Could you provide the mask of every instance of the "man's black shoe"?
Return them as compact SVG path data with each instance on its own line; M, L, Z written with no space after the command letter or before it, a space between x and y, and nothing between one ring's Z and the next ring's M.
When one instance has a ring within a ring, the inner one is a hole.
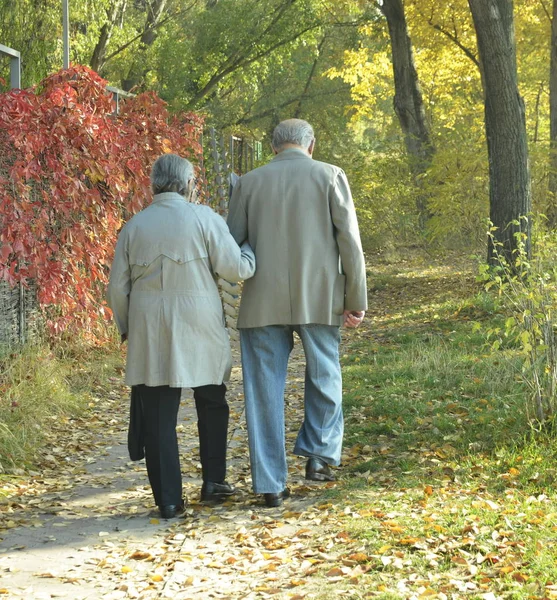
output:
M267 507L276 507L280 506L283 502L283 500L290 497L290 490L286 487L282 492L276 493L265 493L264 495L265 503Z
M315 457L311 457L307 460L305 477L307 480L320 481L335 481L335 476L331 471L328 464L320 458Z
M225 481L226 482L219 483L207 481L203 483L201 491L201 500L205 502L219 502L225 500L236 492L235 488Z
M183 500L182 503L178 505L168 505L159 507L161 518L166 519L170 519L176 517L178 514L183 512L185 507L185 503Z

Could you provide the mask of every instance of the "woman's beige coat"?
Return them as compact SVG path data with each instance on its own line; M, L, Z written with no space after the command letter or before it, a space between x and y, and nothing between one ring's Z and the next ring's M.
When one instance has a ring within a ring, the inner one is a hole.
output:
M125 226L119 235L107 293L108 301L120 333L128 335L128 349L125 382L129 385L145 384L149 386L194 387L221 383L229 377L232 361L228 335L224 325L222 305L216 282L217 275L232 282L251 277L255 271L255 256L247 244L240 248L230 234L224 220L207 206L191 204L177 193L163 193L155 196L151 205L133 217Z

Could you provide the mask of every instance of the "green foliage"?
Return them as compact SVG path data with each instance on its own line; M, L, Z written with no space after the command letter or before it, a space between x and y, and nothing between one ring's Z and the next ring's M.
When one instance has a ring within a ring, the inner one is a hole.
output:
M362 154L354 156L348 165L347 171L354 193L364 249L369 252L388 245L388 240L396 240L402 244L410 244L416 242L417 217L415 210L415 198L417 191L408 164L407 158L400 148L394 147L382 153L377 152L366 155Z
M122 0L71 0L70 5L71 61L90 65L95 49L106 34L106 47L98 72L116 87L156 91L174 112L187 108L203 112L208 123L224 131L261 139L267 149L270 132L279 120L297 115L313 123L318 139L316 158L340 165L348 173L368 248L431 241L439 248L477 250L485 244L484 225L488 212L488 176L482 89L474 29L467 1L405 0L404 5L435 153L430 167L419 181L411 179L400 128L393 109L393 77L388 26L376 3L357 0L221 0L213 2L167 0L151 28L156 1L126 2ZM548 197L550 20L545 2L514 3L520 89L525 101L530 149L534 211L550 214ZM0 3L0 40L22 52L24 86L33 85L62 66L62 8L57 0L16 0ZM417 227L416 201L420 189L431 217L424 232ZM8 61L0 58L0 76L7 80Z
M485 283L485 288L498 294L507 317L503 324L489 327L487 331L492 341L492 347L495 351L504 346L512 346L520 359L520 377L531 392L525 406L534 425L539 426L552 422L557 414L557 342L555 335L554 313L556 301L557 281L557 267L554 260L557 241L556 233L539 231L535 239L533 258L528 257L525 244L525 234L517 232L517 246L512 266L508 263L501 249L501 244L495 241L490 231L498 261L496 266L481 265L479 279Z

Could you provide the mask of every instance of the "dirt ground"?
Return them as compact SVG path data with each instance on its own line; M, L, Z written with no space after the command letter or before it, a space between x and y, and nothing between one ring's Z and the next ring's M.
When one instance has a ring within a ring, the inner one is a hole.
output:
M339 558L328 553L342 534L325 498L327 489L338 484L315 484L304 481L305 460L289 455L289 485L293 496L279 508L269 509L251 491L240 369L235 366L228 394L231 410L228 480L236 485L239 491L232 501L211 507L199 504L200 478L195 411L190 392L184 394L178 425L184 486L189 503L184 517L167 521L160 519L154 506L143 461L130 463L126 444L129 391L118 374L97 391L87 418L59 424L55 443L44 455L41 470L3 487L8 496L0 505L0 598L96 600L173 598L177 600L211 598L249 599L266 597L296 599L329 597L323 586L323 568ZM287 447L290 451L302 417L303 357L298 341L291 360L287 396ZM348 559L346 569L356 569L352 585L357 585L357 563ZM335 572L328 572L330 582L335 580ZM239 364L237 347L234 361Z

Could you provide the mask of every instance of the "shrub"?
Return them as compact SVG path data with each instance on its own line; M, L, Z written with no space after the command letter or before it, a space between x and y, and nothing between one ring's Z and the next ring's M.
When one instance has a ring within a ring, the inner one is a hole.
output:
M0 278L11 283L37 281L39 305L45 308L49 330L56 335L69 328L93 336L99 323L110 314L104 302L104 291L118 231L124 221L144 206L149 196L149 173L152 162L164 152L174 152L194 160L200 156L201 118L194 114L170 116L163 101L150 92L125 101L120 114L114 114L114 103L104 80L86 67L74 66L49 77L36 87L0 94L0 221Z

